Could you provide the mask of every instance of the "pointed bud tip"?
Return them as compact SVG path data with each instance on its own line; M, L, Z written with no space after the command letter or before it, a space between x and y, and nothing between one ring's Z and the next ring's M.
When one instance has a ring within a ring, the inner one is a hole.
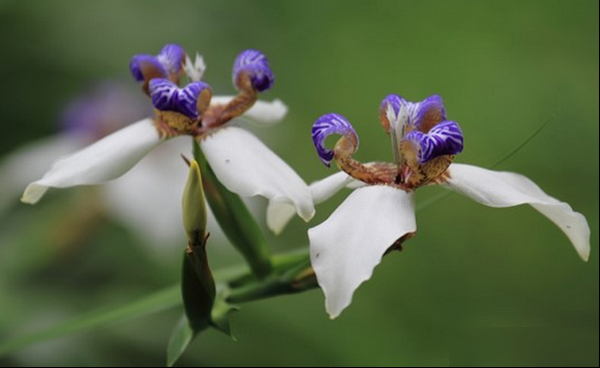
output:
M196 160L192 160L190 163L189 175L185 186L182 203L184 228L187 234L189 242L193 245L197 245L203 243L206 238L207 229L207 211L205 197L202 184L202 179L200 169Z
M201 180L201 175L199 166L197 161L195 160L190 160L189 163L190 170L191 172L193 171Z

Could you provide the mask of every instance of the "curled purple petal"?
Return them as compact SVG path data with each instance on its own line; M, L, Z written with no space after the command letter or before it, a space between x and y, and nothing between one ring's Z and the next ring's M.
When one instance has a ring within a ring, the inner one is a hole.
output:
M423 164L439 156L459 154L463 149L463 134L458 124L453 121L445 121L431 128L428 134L420 131L413 131L406 135L403 140L412 142L418 150L417 156L420 164Z
M136 81L141 82L145 82L145 74L148 75L148 71L152 70L151 74L158 75L164 78L168 77L167 71L159 61L157 58L151 55L142 54L140 55L135 55L131 60L129 66L132 75Z
M414 127L419 130L426 133L430 131L434 126L446 120L446 114L444 104L442 98L438 95L432 95L417 104L416 114L413 121Z
M406 104L406 100L405 100L400 96L396 94L390 94L383 99L380 104L379 110L380 116L387 117L386 113L387 111L388 105L392 106L394 112L397 117L403 104Z
M197 118L199 113L198 108L198 100L201 93L205 90L211 90L210 86L206 83L200 81L191 83L186 86L178 91L178 102L180 107L179 110L182 113L187 116Z
M153 104L157 109L162 111L167 110L172 110L175 104L174 102L178 87L172 82L166 79L157 78L150 81L149 88Z
M159 53L156 58L165 69L171 74L177 75L181 69L186 54L183 48L176 44L168 44L163 47Z
M178 88L176 84L166 79L152 79L149 85L149 89L153 104L158 110L165 111L176 111L185 115L191 118L198 118L197 102L201 92L206 89L210 90L210 86L206 83L202 82L194 82L189 84L183 88Z
M334 157L334 152L331 150L326 148L324 144L327 137L334 134L339 134L344 136L351 141L355 143L355 150L357 149L359 140L356 132L350 122L346 118L341 115L332 113L321 116L313 125L312 130L312 139L320 159L328 168Z
M248 49L239 54L234 63L233 72L233 80L235 85L239 88L241 87L238 83L238 77L243 73L248 73L250 77L253 88L260 92L266 91L271 88L274 82L274 76L266 57L263 53L257 50Z
M156 56L145 54L135 55L131 60L129 65L131 73L136 81L141 82L154 78L162 78L177 77L181 69L183 61L185 57L185 51L181 46L174 44L168 44L161 49L160 53Z

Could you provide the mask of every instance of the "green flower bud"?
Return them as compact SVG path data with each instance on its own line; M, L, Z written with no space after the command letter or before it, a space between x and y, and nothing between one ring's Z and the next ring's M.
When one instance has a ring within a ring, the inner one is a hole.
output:
M197 162L194 159L190 164L190 168L188 178L185 186L182 203L183 211L183 223L190 245L191 246L203 244L207 235L207 211L205 198L200 170Z

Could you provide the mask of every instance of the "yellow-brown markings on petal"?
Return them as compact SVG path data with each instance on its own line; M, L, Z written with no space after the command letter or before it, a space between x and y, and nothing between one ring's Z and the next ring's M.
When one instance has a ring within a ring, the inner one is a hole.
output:
M200 117L202 117L208 109L209 107L212 96L212 93L210 89L203 89L198 97L197 103L196 107Z
M387 110L385 109L381 109L379 113L379 118L382 126L386 134L390 134L390 122L387 116Z
M247 73L239 73L237 80L237 84L240 89L238 95L225 105L209 105L204 114L202 120L202 128L203 132L209 129L216 128L241 115L253 106L258 97L258 93L252 86L250 78Z
M144 79L144 82L142 86L142 89L146 95L150 96L149 87L149 83L151 79L160 78L164 78L164 73L151 62L145 62L141 61L139 66L142 75Z
M404 179L404 184L407 188L412 189L435 182L443 175L445 174L448 168L454 159L454 155L447 155L443 156L437 157L423 164L419 164L417 160L407 161L402 170L402 174Z
M155 117L154 122L161 138L170 138L182 135L195 135L198 127L198 120L190 118L178 112L172 111L162 111L155 108Z
M438 109L430 108L424 115L423 113L422 119L419 126L419 130L425 133L427 133L436 125L443 121L442 109Z
M369 184L374 184L378 183L378 179L374 172L364 165L351 157L356 152L357 145L356 136L351 136L350 138L343 136L345 137L340 138L334 147L334 156L339 168L354 178Z
M386 162L374 162L372 163L365 164L365 167L373 173L378 179L378 183L381 184L396 186L399 184L399 172L398 168L395 164Z
M380 183L380 181L376 174L371 170L361 163L355 160L350 157L344 157L340 158L335 158L339 168L355 179L371 185L378 184Z

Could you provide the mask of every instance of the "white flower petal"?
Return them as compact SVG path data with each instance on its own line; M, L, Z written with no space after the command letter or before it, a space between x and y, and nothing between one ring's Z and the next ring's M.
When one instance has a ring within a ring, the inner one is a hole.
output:
M459 164L452 164L449 169L450 177L447 183L448 187L469 197L478 202L491 207L510 207L525 204L529 204L548 218L560 228L571 241L582 259L588 261L590 253L590 228L584 216L576 212L567 204L547 195L534 183L526 177L514 173L493 171L469 165Z
M55 160L84 146L86 141L85 137L79 135L67 134L59 134L32 142L19 148L8 155L0 164L0 211L0 215L7 210L10 205L18 202L23 189L30 182L43 175Z
M267 207L266 216L266 223L268 228L276 235L280 235L289 222L294 216L296 213L295 206L287 201L277 200L270 200Z
M336 194L341 190L349 186L353 183L357 181L344 172L340 171L321 180L315 182L310 185L311 192L315 204L319 204L325 202Z
M299 216L306 221L310 220L314 215L315 210L309 188L294 170L262 143L259 139L249 132L236 126L231 126L221 129L201 141L201 147L206 157L217 177L229 190L242 196L250 197L259 195L275 201L293 203Z
M332 175L324 179L314 182L309 186L313 199L313 203L316 205L324 202L330 198L342 189L352 184L355 180L342 171ZM294 207L291 203L284 201L280 201L270 200L267 209L267 225L276 235L280 234L291 219L295 213Z
M413 195L404 191L387 186L369 186L355 190L325 222L309 230L310 248L312 265L316 273L318 281L326 296L326 308L331 318L335 318L351 303L353 294L359 285L370 278L374 269L381 261L384 254L394 242L407 234L416 232L416 225Z
M118 131L79 151L58 160L46 174L39 180L28 185L22 198L23 202L33 204L40 200L49 187L63 188L81 185L97 184L114 179L124 174L156 146L162 142L155 127L152 119L145 119Z
M169 140L152 151L128 172L117 180L111 181L102 187L107 206L113 215L137 233L144 244L149 246L156 255L163 258L173 254L173 247L186 241L182 223L181 200L189 169L181 158L181 154L191 158L192 152L192 139L186 135ZM225 237L213 216L209 211L208 226L210 233L210 244L219 244L226 241Z
M280 99L276 99L271 102L257 100L252 107L241 116L242 118L246 118L252 121L256 126L266 127L271 126L281 121L286 115L288 110L286 105ZM219 105L220 104L226 104L234 98L233 96L213 96L211 100L211 104Z
M137 231L144 243L154 246L157 251L165 253L170 250L179 240L183 241L185 234L182 227L181 208L181 198L187 177L188 169L180 155L184 154L189 157L192 150L192 141L190 137L177 137L166 142L151 152L128 172L120 178L107 184L103 187L108 209L118 218L130 227Z

